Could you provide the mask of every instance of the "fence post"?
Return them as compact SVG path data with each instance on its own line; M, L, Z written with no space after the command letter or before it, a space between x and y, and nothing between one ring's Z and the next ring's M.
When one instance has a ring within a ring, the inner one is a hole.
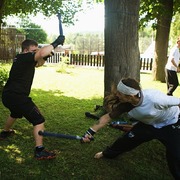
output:
M151 58L150 63L150 70L152 70L153 58Z
M84 62L85 67L87 64L86 65L87 59L87 55L85 53Z
M73 65L72 64L73 54L70 54L69 57L69 64Z

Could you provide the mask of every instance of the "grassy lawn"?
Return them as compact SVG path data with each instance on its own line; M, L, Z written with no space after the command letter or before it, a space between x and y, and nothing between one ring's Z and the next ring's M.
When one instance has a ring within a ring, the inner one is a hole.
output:
M158 141L154 141L144 144L130 152L127 153L122 156L112 160L104 159L97 160L93 158L94 154L102 150L113 142L117 137L122 135L121 131L112 128L108 126L100 130L95 136L95 140L89 144L82 144L77 140L72 140L44 137L44 144L48 149L56 151L57 155L56 159L48 161L38 161L33 158L34 141L32 135L32 126L24 118L18 120L14 126L16 132L15 136L7 140L0 142L0 179L5 180L25 179L42 180L50 179L67 180L151 180L173 180L169 172L165 157L165 149ZM94 68L68 68L68 73L57 73L55 67L46 66L48 67L37 68L32 89L31 96L38 106L46 118L46 130L54 132L59 132L64 134L83 135L86 130L95 122L95 120L86 118L84 114L87 111L92 112L96 104L102 104L104 78L103 75L103 70ZM143 88L156 88L166 92L166 84L152 81L151 73L141 73L141 83ZM8 114L8 110L0 103L1 113L0 127L2 128L5 120ZM177 96L180 94L180 90L178 88L174 95Z

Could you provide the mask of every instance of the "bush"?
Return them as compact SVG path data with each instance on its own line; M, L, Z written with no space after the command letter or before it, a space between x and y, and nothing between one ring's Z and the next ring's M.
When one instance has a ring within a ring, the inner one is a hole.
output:
M63 73L67 73L67 68L69 64L69 58L67 57L61 57L61 62L60 60L59 65L57 71L58 72Z
M0 67L0 91L2 91L2 89L4 86L8 78L8 70L2 67Z

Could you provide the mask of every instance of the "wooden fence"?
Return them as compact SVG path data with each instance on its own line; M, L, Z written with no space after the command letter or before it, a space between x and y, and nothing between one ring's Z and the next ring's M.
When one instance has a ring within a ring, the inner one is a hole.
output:
M140 58L140 70L147 71L151 71L152 70L153 62L153 58Z
M55 53L55 55L49 58L48 59L46 62L47 64L52 63L59 63L63 61L71 65L88 66L100 67L104 67L104 55L93 55L75 54L66 55L63 53ZM153 70L152 69L153 58L140 58L140 70L149 71Z

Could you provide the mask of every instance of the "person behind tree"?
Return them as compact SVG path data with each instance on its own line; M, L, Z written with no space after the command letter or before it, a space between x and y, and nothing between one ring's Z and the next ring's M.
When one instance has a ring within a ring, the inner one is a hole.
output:
M179 84L177 73L178 72L180 71L179 67L180 55L179 48L180 50L180 36L177 40L177 42L176 46L173 47L170 51L170 55L169 55L167 63L165 67L166 80L167 88L167 95L168 95L172 96L174 91L175 91Z

